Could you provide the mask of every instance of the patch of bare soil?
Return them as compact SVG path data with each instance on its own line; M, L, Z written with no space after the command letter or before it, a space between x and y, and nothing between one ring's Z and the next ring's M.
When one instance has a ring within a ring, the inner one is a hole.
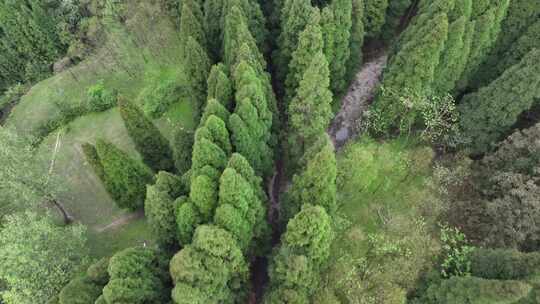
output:
M386 65L387 59L387 55L382 53L372 59L365 64L357 74L346 95L343 97L341 109L335 117L328 131L336 149L340 148L349 140L357 136L360 122L364 112L367 110L373 99L377 88L380 84L382 72Z
M128 224L136 220L140 219L144 217L144 212L142 211L136 211L138 212L127 214L126 214L118 218L109 224L105 226L99 227L94 228L96 232L100 233L120 227Z

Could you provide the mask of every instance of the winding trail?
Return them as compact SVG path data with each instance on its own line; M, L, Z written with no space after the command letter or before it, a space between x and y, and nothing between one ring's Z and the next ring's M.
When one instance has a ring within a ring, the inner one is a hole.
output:
M96 232L100 233L117 228L118 227L126 225L136 220L140 219L144 217L144 211L138 211L136 212L122 215L115 220L109 224L105 226L93 228Z
M364 113L368 108L372 101L377 88L380 83L382 73L387 61L387 55L382 53L365 63L356 76L349 88L347 94L343 97L341 109L335 117L330 126L328 133L332 140L337 150L347 143L350 139L354 138L358 135L360 122Z

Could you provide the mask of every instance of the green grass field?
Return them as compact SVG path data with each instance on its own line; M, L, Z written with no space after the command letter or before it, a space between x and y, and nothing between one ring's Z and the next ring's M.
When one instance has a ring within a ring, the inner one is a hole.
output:
M159 4L142 1L138 1L129 6L128 20L122 25L109 20L106 24L107 42L91 56L77 65L37 84L25 95L14 109L7 121L7 125L13 127L23 136L35 136L40 126L59 117L60 113L57 103L65 103L75 106L85 102L88 88L102 79L108 89L117 89L119 94L142 105L138 97L146 87L161 81L165 77L178 77L182 75L180 52L180 42L174 22L159 8ZM81 144L85 142L94 143L97 138L103 138L113 143L136 158L140 158L128 136L117 108L100 113L87 113L46 136L38 148L39 153L45 154L45 158L50 160L58 137L60 143L54 169L63 187L60 199L67 210L77 221L88 227L89 246L94 257L99 257L109 255L120 249L146 241L151 242L152 237L146 222L142 217L102 231L105 226L130 215L118 208L103 187L100 181L86 162L81 150ZM172 129L179 124L187 128L193 128L195 124L193 120L192 106L191 101L179 98L162 117L154 121L166 137L170 137Z

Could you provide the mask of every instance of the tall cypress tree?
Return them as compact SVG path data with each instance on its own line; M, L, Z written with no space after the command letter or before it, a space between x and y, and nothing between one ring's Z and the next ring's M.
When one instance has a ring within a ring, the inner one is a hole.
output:
M187 39L188 37L192 37L200 44L203 49L207 49L207 40L205 32L202 23L202 13L199 6L193 1L187 1L183 2L181 10L180 33L181 39Z
M175 207L174 202L168 193L161 190L155 185L149 185L147 187L145 203L144 207L147 220L155 238L160 246L165 249L170 249L175 247L177 243L176 236L176 228Z
M335 95L340 94L345 88L347 84L346 74L347 70L347 63L351 55L349 46L350 45L352 22L352 0L335 0L331 2L331 7L334 17L335 29L333 59L329 63L331 75L331 88Z
M229 10L225 24L223 48L223 61L230 71L234 71L239 61L238 57L240 48L245 44L247 45L252 55L253 55L263 68L267 65L262 55L259 51L254 37L248 28L247 19L239 6L232 6Z
M208 89L207 100L215 99L221 103L226 109L231 110L232 106L233 98L233 90L231 82L226 73L224 65L222 63L212 66L208 79L207 84Z
M106 185L105 187L116 202L120 208L125 208L131 210L136 210L140 208L144 205L145 193L146 184L152 183L154 178L151 170L139 161L131 158L124 152L120 150L112 144L103 140L97 140L96 145L96 150L104 171Z
M428 18L426 22L418 21L421 27L413 31L416 32L409 41L405 42L399 51L390 61L386 70L382 84L383 88L392 94L386 95L379 92L372 110L379 118L377 125L378 130L384 132L403 128L407 129L417 121L418 110L414 104L403 104L396 96L410 92L417 94L424 94L430 90L435 78L435 71L438 65L448 33L448 19L446 13L439 13L432 18Z
M540 55L540 49L534 49L517 64L510 68L488 86L464 97L459 108L462 117L460 124L465 136L471 141L469 145L474 153L482 153L488 151L493 143L499 140L508 133L520 114L530 108L535 99L540 98Z
M244 257L233 236L227 231L214 225L201 225L196 230L192 243L186 246L171 259L170 266L170 272L175 286L172 292L173 303L181 304L204 303L238 303L245 302L246 293L243 289L249 277L249 269Z
M174 166L173 162L172 153L168 140L164 137L153 123L144 114L137 106L123 98L119 98L118 103L121 116L128 133L135 144L137 150L141 155L144 162L150 167L156 171L164 170L165 171L173 171Z
M513 61L511 65L505 64L501 64L500 60L505 61L511 49L516 49L515 45L523 43L521 36L530 35L529 29L534 23L538 23L538 19L540 16L540 5L534 1L522 0L512 0L509 6L507 16L503 21L501 27L501 31L499 36L493 47L490 55L478 70L472 80L471 87L478 88L484 86L502 74L504 70L518 61ZM518 60L523 58L519 56Z
M222 46L223 40L223 24L226 7L226 0L206 0L204 3L204 27L207 38L208 44L208 50L212 58L216 59L221 57Z
M298 213L303 205L309 204L323 207L330 216L334 216L337 210L336 199L337 188L336 185L337 167L333 144L328 136L325 133L310 149L304 156L306 164L299 173L294 176L292 186L287 193L286 198L282 206L281 219L284 224L297 213Z
M287 224L287 230L282 237L282 243L270 267L270 289L265 300L266 304L276 304L286 302L291 303L310 303L309 299L319 286L321 268L328 258L333 237L331 219L323 207L307 205Z
M365 27L366 37L373 38L378 36L385 22L387 7L388 9L389 1L387 0L364 0L365 9L364 16L364 22Z
M289 145L293 162L299 158L304 152L320 135L326 131L332 117L331 102L332 104L332 94L329 88L330 83L328 65L325 57L323 53L319 51L312 59L310 66L305 72L296 94L290 104L288 109L290 132Z
M184 61L183 66L187 75L190 75L189 81L191 97L195 102L195 114L198 118L203 108L207 93L207 80L211 65L210 60L205 50L192 36L186 38Z
M472 21L475 25L475 31L469 57L465 71L459 83L459 89L465 89L478 70L480 66L486 59L498 37L501 28L501 24L507 12L510 0L502 0L500 1L492 1L489 3L473 2Z
M413 0L392 0L394 1L389 1L388 6L386 13L385 22L381 30L381 35L384 40L387 41L391 40L395 35L401 22L402 17L404 16L408 8L413 4Z
M540 48L540 20L530 26L527 30L494 65L490 67L493 72L493 75L500 75L506 70L512 66L516 64L527 54L535 48Z
M275 61L276 61L277 76L278 80L283 81L286 79L289 69L288 67L291 60L292 55L298 44L299 34L303 31L310 20L313 9L310 0L285 0L281 14L281 33L277 40L278 48Z
M449 23L448 38L445 44L441 57L440 62L435 73L435 77L433 87L435 91L441 94L445 94L452 91L455 87L456 83L460 78L465 68L471 47L473 30L474 28L470 22L469 22L472 10L472 0L457 0L454 9L449 14Z
M289 65L289 72L286 81L287 95L289 100L294 97L298 88L300 82L304 76L305 73L311 64L314 56L323 51L323 40L321 28L319 24L320 20L320 15L318 10L314 10L310 20L305 29L300 33L298 45L295 51L293 52L291 61Z
M348 69L347 76L349 80L353 78L353 76L362 63L362 49L364 42L365 32L364 17L364 5L363 0L352 0L352 7L353 8L352 15L352 20L351 33L350 44L349 46L351 55L347 64Z

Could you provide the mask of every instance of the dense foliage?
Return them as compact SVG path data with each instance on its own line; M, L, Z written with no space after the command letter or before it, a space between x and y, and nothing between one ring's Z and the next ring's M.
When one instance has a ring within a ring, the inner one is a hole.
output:
M41 216L34 212L28 211L27 212L6 216L4 220L4 226L0 232L0 259L2 263L0 270L0 279L7 284L7 288L2 294L3 300L9 304L45 303L59 292L62 287L67 284L72 276L77 273L81 264L85 262L87 255L85 231L84 227L78 225L66 228L56 225L50 216Z
M0 114L0 214L0 266L0 303L96 304L201 303L395 304L464 303L536 304L540 298L540 126L539 120L540 80L540 3L524 0L132 0L0 0ZM87 259L85 230L79 223L87 224L91 259ZM63 218L63 227L47 208L55 208ZM121 209L101 204L110 202L101 185ZM90 168L103 184L87 177ZM76 163L82 155L87 161L80 166ZM54 71L56 75L33 86Z

